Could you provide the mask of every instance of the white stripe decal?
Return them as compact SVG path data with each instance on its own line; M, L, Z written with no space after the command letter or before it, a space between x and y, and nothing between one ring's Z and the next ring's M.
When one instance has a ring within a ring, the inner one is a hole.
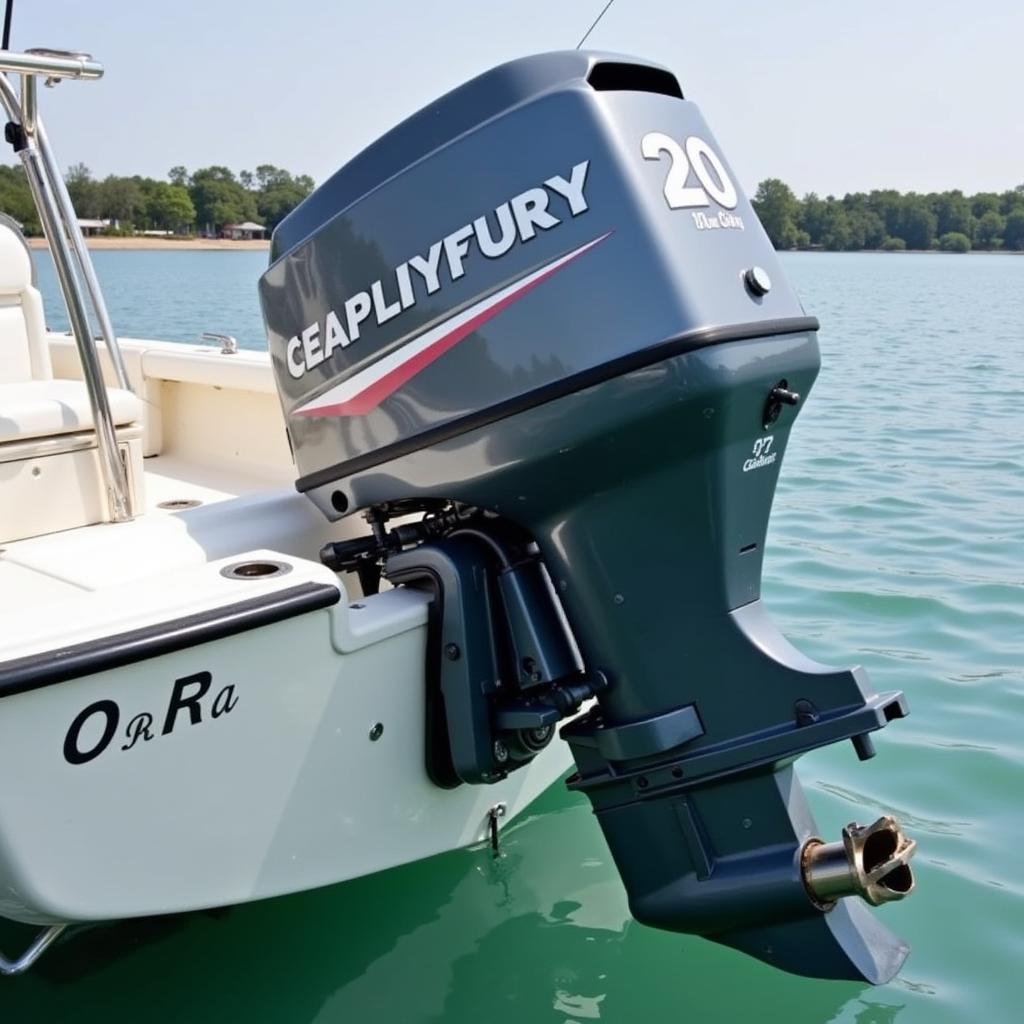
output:
M459 341L548 277L610 236L610 231L535 270L531 273L468 307L292 411L293 416L313 417L365 414Z

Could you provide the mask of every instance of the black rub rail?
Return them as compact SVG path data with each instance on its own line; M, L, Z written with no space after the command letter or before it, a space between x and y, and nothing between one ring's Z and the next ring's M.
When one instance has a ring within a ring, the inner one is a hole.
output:
M337 586L309 582L231 604L110 636L45 651L0 663L0 698L136 663L249 631L336 604L341 595Z

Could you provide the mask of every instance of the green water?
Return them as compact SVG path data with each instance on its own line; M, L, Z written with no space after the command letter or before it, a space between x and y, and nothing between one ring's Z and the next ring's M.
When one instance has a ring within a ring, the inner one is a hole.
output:
M793 978L714 944L646 929L631 922L616 874L586 802L555 787L504 833L502 859L467 850L338 887L219 912L81 930L53 948L27 978L0 980L0 1015L6 1020L385 1022L693 1022L920 1024L982 1020L999 1024L1020 1019L1024 930L1022 771L1024 707L1024 257L786 255L785 264L807 307L821 318L824 370L791 438L773 516L765 575L765 600L794 643L821 661L864 663L879 689L903 688L912 714L878 736L879 757L861 765L848 744L807 757L797 766L825 835L850 820L894 812L919 841L918 890L910 900L878 911L887 924L913 943L913 953L898 980L880 989ZM252 287L252 262L197 254L192 273L209 278L214 267L240 333L259 328ZM148 255L105 253L104 280L122 304L118 267ZM0 945L10 952L28 933L5 926ZM141 333L148 306L142 297L130 332Z

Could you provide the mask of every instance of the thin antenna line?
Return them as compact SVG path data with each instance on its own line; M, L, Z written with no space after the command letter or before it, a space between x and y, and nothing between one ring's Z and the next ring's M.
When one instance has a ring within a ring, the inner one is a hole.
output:
M2 40L0 40L0 47L5 51L9 49L13 6L13 0L7 0L3 23L2 36Z
M580 48L616 0L609 0L607 2L597 17L577 44L575 48L578 51Z

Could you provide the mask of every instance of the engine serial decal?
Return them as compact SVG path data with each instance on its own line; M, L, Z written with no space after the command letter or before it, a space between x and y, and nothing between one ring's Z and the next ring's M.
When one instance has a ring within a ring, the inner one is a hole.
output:
M769 435L758 439L754 443L751 456L744 461L741 469L745 473L772 465L776 462L778 452L772 450L774 438Z
M334 352L358 341L365 322L383 325L417 304L417 290L433 296L447 283L463 278L472 242L484 258L494 260L506 255L516 244L531 241L539 231L546 231L589 210L584 192L590 160L575 164L567 179L559 174L545 180L542 187L530 188L497 206L491 213L479 217L432 244L424 255L416 255L398 265L387 280L377 280L366 290L351 295L338 308L327 311L322 319L308 325L288 341L285 351L288 373L298 381L310 370L330 359Z

